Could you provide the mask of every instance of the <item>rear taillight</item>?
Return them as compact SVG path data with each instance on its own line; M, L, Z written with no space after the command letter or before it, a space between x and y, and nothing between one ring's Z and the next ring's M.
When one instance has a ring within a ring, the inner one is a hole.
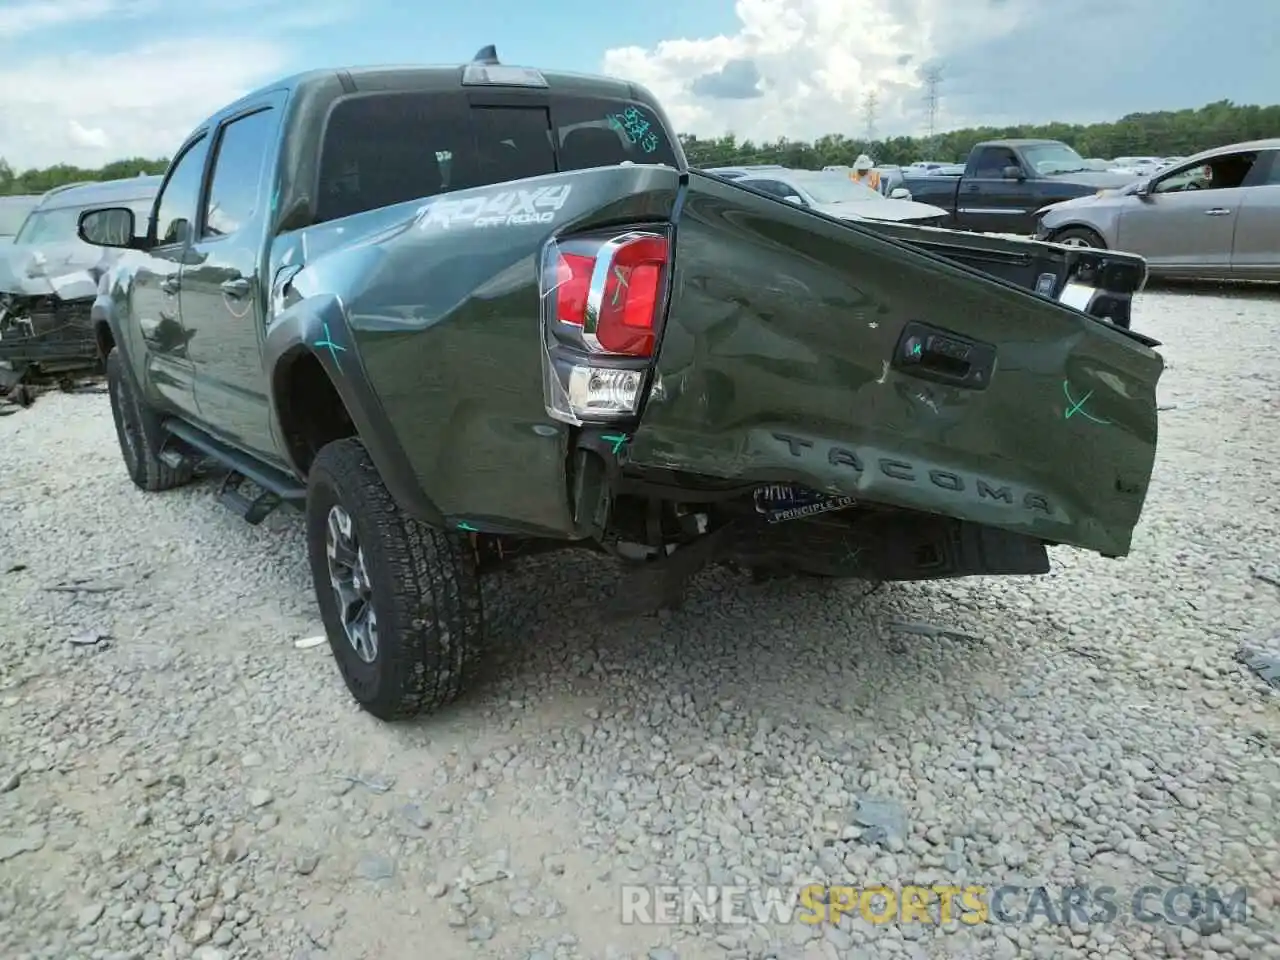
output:
M558 322L581 328L583 344L591 353L650 358L654 348L662 282L668 255L668 240L663 236L646 233L629 233L601 243L594 255L559 253L556 269L555 314Z
M660 323L665 306L671 243L667 233L646 230L608 236L559 239L549 244L543 262L543 310L547 412L556 419L575 424L623 419L637 414L644 384L656 347Z

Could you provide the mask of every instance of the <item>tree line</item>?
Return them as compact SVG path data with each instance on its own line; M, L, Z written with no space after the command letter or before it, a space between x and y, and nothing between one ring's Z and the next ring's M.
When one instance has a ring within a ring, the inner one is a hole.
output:
M1043 138L1066 142L1085 158L1113 159L1122 156L1185 156L1225 144L1280 136L1280 106L1238 105L1224 99L1198 108L1129 114L1113 122L1089 124L1044 123L1004 127L965 128L927 137L893 137L874 141L833 133L809 142L781 139L771 142L740 141L732 135L708 139L682 134L681 139L691 166L705 166L772 163L799 169L819 169L828 165L852 165L859 154L866 153L878 163L904 165L920 160L963 163L974 145L985 140L1016 138Z
M1130 156L1182 156L1229 143L1280 136L1280 106L1237 105L1225 99L1198 108L1129 114L1116 121L1084 125L1059 123L1005 127L975 127L945 132L930 139L917 137L894 137L872 141L836 133L825 135L810 143L783 138L773 141L738 140L733 134L711 139L683 133L679 136L690 163L695 166L775 163L794 168L817 169L827 165L852 165L858 155L865 152L881 164L908 164L917 160L963 161L973 145L984 140L1023 137L1060 140L1074 147L1084 158ZM138 157L116 161L96 170L64 164L17 171L0 157L0 195L37 194L68 183L116 179L164 172L169 158L150 159Z

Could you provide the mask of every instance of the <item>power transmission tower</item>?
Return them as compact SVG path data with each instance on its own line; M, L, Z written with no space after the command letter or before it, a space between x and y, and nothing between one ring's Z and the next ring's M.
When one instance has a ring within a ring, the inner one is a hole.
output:
M934 66L927 69L924 74L924 79L926 92L925 97L927 109L928 138L931 145L935 140L940 99L939 90L942 80L942 72L940 67Z
M869 144L875 142L876 125L878 102L878 93L874 89L868 91L864 97L862 107L864 126L864 137Z

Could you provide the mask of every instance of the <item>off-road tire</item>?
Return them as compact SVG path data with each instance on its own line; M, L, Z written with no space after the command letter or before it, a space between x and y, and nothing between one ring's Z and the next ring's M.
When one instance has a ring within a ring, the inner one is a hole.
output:
M107 356L105 366L109 398L119 446L130 478L137 487L148 492L163 491L184 485L192 479L193 467L188 461L176 469L158 458L165 439L158 414L140 398L118 348L113 346Z
M1059 243L1074 239L1080 241L1087 247L1103 250L1107 249L1106 243L1101 236L1091 229L1083 227L1069 227L1053 235L1052 242Z
M322 447L309 471L306 510L307 545L314 585L331 651L350 693L364 710L385 721L405 720L437 710L454 700L463 688L465 669L483 635L483 612L474 552L463 536L429 527L404 515L396 505L359 439L342 439ZM377 650L370 664L358 657L343 626L338 602L330 581L326 542L330 509L336 505L347 512L364 557L377 625Z

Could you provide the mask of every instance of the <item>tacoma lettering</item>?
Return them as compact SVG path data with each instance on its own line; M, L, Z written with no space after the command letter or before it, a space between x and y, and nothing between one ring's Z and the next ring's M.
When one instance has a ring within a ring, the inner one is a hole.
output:
M881 470L885 475L895 479L907 481L914 481L915 477L910 463L905 463L901 461L886 459L881 459L879 463Z
M1009 484L996 486L983 477L967 477L951 471L936 469L926 469L922 478L916 465L907 461L889 458L878 458L877 464L882 475L897 481L912 484L928 483L931 487L962 495L971 490L970 495L984 501L993 501L1011 505L1018 504L1024 509L1052 515L1054 511L1049 500L1041 494L1026 491L1018 498ZM863 461L852 449L840 446L829 446L826 458L830 466L848 468L859 475L864 471ZM815 446L814 441L790 434L774 432L772 437L786 445L791 455L798 458Z
M979 498L985 498L1000 499L1007 503L1012 503L1012 494L1008 486L1003 486L998 489L994 489L985 481L980 478L977 481L977 490Z
M809 448L813 446L813 442L806 439L793 436L788 434L774 433L774 437L787 445L792 456L800 457L802 448Z

